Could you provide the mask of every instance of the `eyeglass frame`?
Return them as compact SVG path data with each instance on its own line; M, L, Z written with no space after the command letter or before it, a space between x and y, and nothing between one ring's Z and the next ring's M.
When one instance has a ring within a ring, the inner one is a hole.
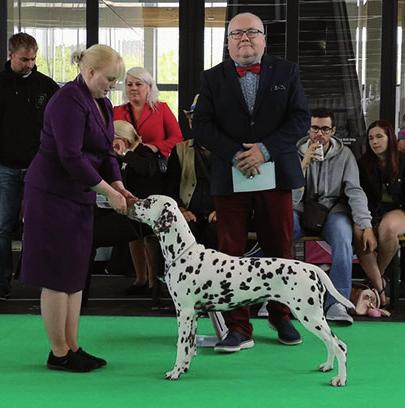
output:
M239 40L242 39L245 33L248 39L253 39L257 37L258 37L259 34L263 34L264 36L264 32L258 29L254 28L250 28L246 30L242 30L240 29L234 30L229 33L228 34L228 39L229 37L235 40ZM237 38L233 36L236 34L235 33L235 31L238 36ZM248 33L253 34L252 38ZM240 38L239 36L240 34Z
M335 127L329 127L325 126L321 127L315 125L311 125L309 130L316 134L319 132L320 132L325 135L326 135L332 132L334 128Z

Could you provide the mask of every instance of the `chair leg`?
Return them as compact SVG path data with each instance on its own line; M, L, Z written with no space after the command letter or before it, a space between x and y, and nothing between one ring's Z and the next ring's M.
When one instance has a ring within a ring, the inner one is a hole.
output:
M399 298L399 292L401 276L400 259L400 252L398 251L394 256L389 265L387 269L387 273L390 279L390 303L391 309L395 307Z

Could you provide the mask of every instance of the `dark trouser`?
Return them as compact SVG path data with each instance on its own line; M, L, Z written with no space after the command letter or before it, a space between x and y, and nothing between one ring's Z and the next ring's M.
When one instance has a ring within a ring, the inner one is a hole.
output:
M246 250L249 222L252 214L258 242L266 256L272 257L292 258L293 232L293 215L291 191L262 191L260 192L237 193L227 196L214 196L214 202L217 215L218 247L220 251L235 256L242 256ZM249 321L250 317L249 306L223 313L228 328L239 332L247 336L251 337L253 329ZM289 311L288 307L278 302L270 301L268 305L269 314L272 321L288 317Z
M216 223L211 222L211 223L208 222L208 218L202 215L196 214L197 221L192 221L188 222L189 227L195 238L198 243L203 244L207 248L213 249L217 249L218 245L217 240L217 228Z

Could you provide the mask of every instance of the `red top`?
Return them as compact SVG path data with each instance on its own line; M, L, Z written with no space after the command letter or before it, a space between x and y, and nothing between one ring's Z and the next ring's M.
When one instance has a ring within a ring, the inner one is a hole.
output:
M155 110L152 110L148 104L145 104L139 120L136 124L137 133L142 137L142 143L155 145L163 156L168 157L175 145L183 140L182 134L176 118L166 103L162 102L158 102L156 105ZM131 123L131 118L127 108L128 104L118 106L114 107L113 116L114 120L124 120ZM135 113L133 109L134 118L135 117Z

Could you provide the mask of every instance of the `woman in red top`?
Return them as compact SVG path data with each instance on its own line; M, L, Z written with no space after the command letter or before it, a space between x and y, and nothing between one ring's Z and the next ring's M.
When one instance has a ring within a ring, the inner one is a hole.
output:
M175 145L183 140L182 134L177 121L167 104L158 100L159 91L151 75L145 68L135 67L128 70L125 80L125 94L128 102L114 108L114 120L124 120L132 124L141 138L142 142L134 151L124 151L121 157L126 166L123 177L127 189L140 198L144 198L152 194L162 194L164 190L164 176L159 166L170 154ZM151 232L145 228L144 233L144 243L139 239L131 249L131 253L136 261L137 279L127 292L132 295L142 289L153 286L153 273L148 273L145 268L144 253L150 270L157 270L156 264L161 261L157 261L158 244Z

